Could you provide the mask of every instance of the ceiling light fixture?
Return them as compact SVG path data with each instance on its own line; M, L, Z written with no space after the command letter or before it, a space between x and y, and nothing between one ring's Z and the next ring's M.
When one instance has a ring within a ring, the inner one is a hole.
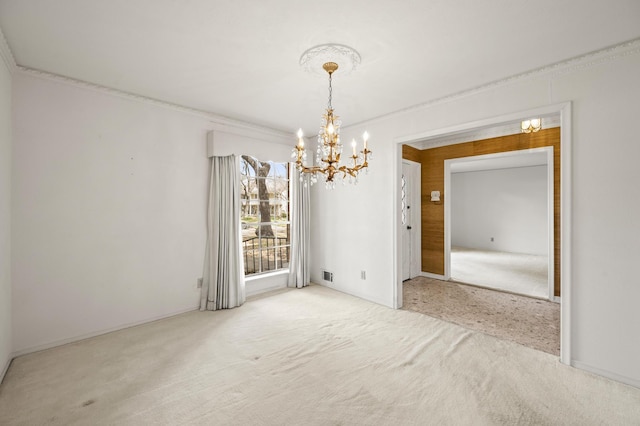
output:
M524 133L529 133L536 132L540 130L541 130L541 119L539 118L534 118L536 119L525 120L521 122L521 131Z
M371 153L367 145L369 136L366 130L362 136L363 140L363 149L359 152L354 138L351 143L352 153L349 161L350 165L341 165L340 161L343 147L340 137L340 130L341 122L332 107L332 75L339 67L338 62L328 61L321 66L329 75L329 97L326 112L323 116L323 123L318 134L318 142L315 165L307 166L305 162L307 156L304 144L304 136L301 128L297 131L298 144L293 148L292 156L295 160L296 166L300 172L310 174L310 181L312 185L317 182L318 174L325 175L326 188L334 189L336 180L347 181L357 184L359 172L363 169L368 170L368 162L371 158ZM322 45L311 49L304 53L300 61L303 66L318 56L310 52L314 49L325 55L329 45ZM349 70L353 69L360 59L359 55L352 49L342 45L338 45L342 54L346 51L350 55Z

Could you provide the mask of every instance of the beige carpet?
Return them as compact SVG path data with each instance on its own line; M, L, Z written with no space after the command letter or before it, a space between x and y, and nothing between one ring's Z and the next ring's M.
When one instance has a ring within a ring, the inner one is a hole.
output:
M451 247L451 277L453 281L486 287L539 298L549 299L548 274L548 260L547 256L472 249L460 247Z
M0 425L192 425L512 425L628 425L640 423L640 390L559 364L557 357L416 313L391 310L317 285L250 301L240 308L216 312L193 312L15 359L0 389Z
M403 309L421 313L444 320L503 339L511 341L558 356L560 352L560 304L548 301L453 282L449 282L423 277L418 277L403 283Z

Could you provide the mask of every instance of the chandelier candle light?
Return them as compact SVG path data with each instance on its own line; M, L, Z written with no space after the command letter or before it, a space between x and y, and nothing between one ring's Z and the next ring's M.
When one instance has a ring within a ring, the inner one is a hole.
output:
M331 189L335 188L335 179L344 181L347 177L350 183L357 183L359 172L363 169L368 170L368 162L371 158L371 152L367 146L369 135L365 131L363 135L363 150L358 153L355 139L351 140L352 154L349 161L350 165L341 165L340 161L343 147L340 137L340 130L341 122L332 107L332 75L338 68L338 64L334 62L323 63L323 68L329 75L329 97L326 112L323 116L323 124L319 131L316 164L310 167L305 164L306 154L302 129L297 131L298 142L292 153L292 158L296 159L296 167L302 173L307 173L311 175L310 181L312 185L317 181L317 174L325 174L326 187Z

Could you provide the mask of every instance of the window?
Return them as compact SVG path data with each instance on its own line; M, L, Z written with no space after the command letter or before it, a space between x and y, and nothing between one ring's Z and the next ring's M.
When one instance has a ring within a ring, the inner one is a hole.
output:
M288 268L290 251L289 189L289 164L261 161L251 156L243 155L240 160L241 178L241 206L242 242L245 272L245 276Z
M407 190L406 185L406 179L404 174L402 174L401 179L401 224L405 226L407 219L407 210L406 195L407 197L406 190Z

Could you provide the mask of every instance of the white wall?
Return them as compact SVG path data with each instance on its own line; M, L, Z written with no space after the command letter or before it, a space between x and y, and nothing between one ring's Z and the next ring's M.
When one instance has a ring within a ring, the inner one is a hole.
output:
M197 308L199 295L195 280L202 275L205 242L208 165L205 140L210 124L205 118L167 108L63 83L20 74L14 78L13 231L13 307L14 351L21 352Z
M257 126L233 125L213 117L57 80L20 73L14 78L13 223L13 351L21 353L198 308L200 292L196 280L202 276L206 235L206 213L208 197L209 163L207 152L207 134L213 129L246 146L267 144L282 139L282 135Z
M451 245L469 248L517 253L547 255L548 250L547 211L547 166L526 167L481 171L451 173Z
M11 189L11 154L12 146L11 117L12 81L10 71L0 56L0 382L4 376L4 372L10 361L12 352L12 330L11 279Z
M393 206L390 202L392 189L390 179L395 179L392 173L393 167L393 156L389 149L391 138L376 127L376 140L373 145L374 159L369 162L370 173L360 177L357 185L337 185L334 190L327 190L322 179L311 188L311 281L387 306L393 306L393 283L395 279L393 265ZM322 281L322 269L333 273L333 283ZM342 131L342 140L349 140L355 136ZM366 280L360 279L363 269L366 273Z
M322 284L320 269L324 267L335 273L334 288L389 306L393 305L395 225L394 213L397 209L393 186L397 183L397 139L497 116L572 100L573 151L572 240L573 254L570 260L573 273L571 355L573 364L640 386L640 346L637 339L640 316L637 303L640 298L636 264L640 254L640 198L636 197L640 171L636 164L640 154L637 132L633 127L638 111L640 63L639 49L624 52L609 51L606 57L591 57L543 72L512 80L440 102L413 109L368 123L343 129L343 138L347 140L367 129L371 135L370 144L374 154L369 173L357 187L347 186L328 191L320 184L312 190L313 211L312 216L312 280ZM359 280L360 269L367 269L367 281ZM348 125L349 116L342 119Z

